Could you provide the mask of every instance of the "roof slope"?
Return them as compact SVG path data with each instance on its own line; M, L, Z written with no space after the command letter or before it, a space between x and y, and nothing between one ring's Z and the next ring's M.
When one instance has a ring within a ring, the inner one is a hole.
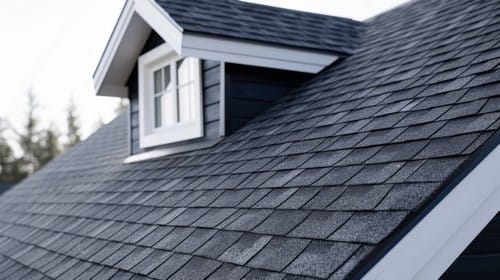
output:
M347 278L403 224L443 187L444 180L464 164L500 128L500 4L496 1L429 0L415 2L382 15L369 22L362 44L354 54L329 68L247 125L212 148L140 163L120 164L127 154L126 117L122 116L27 180L0 197L0 278L63 279L116 278L229 279L343 279Z
M321 15L255 4L236 0L198 0L194 1L178 0L155 0L185 31L248 40L254 40L267 43L280 44L287 46L306 48L349 54L356 46L363 27L363 23L348 19L338 17Z
M6 191L12 187L14 185L0 182L0 194Z

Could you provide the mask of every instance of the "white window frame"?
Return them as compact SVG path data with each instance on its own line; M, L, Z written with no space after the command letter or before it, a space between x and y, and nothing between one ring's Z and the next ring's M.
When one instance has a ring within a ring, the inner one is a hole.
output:
M138 64L139 118L139 144L140 148L146 148L178 142L198 138L204 136L203 117L203 110L201 72L201 62L196 58L194 67L195 75L195 92L193 100L193 121L178 123L165 127L155 128L154 121L154 116L155 112L154 105L154 92L153 88L154 84L154 71L167 65L175 62L182 58L167 44L165 43L139 57ZM177 71L177 68L171 68L171 71Z

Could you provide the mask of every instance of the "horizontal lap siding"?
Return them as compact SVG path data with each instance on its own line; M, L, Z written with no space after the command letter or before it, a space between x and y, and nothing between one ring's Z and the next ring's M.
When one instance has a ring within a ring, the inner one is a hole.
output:
M500 271L500 214L497 214L496 216L478 236L474 240L451 266L441 278L442 280L455 279L499 279Z
M226 95L227 101L226 116L229 120L226 128L229 132L237 130L251 119L260 114L278 99L288 93L309 77L309 74L305 74L287 71L256 67L231 64L226 64Z
M129 90L130 115L130 143L131 153L134 154L140 152L141 150L139 147L139 106L138 97L137 72L137 68L135 68L132 74L128 84Z
M203 61L203 95L204 113L205 137L210 138L214 138L219 137L220 105L220 70L220 63L215 61Z

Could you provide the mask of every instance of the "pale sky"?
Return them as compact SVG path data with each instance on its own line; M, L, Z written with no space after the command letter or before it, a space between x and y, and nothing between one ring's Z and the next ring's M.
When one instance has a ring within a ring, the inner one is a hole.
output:
M65 128L65 110L72 96L77 104L84 136L88 136L95 128L97 121L102 120L107 123L113 118L118 99L105 97L96 97L93 86L92 76L125 0L48 0L44 1L34 0L0 0L0 7L0 82L0 118L6 118L15 129L21 127L26 109L26 92L31 88L36 96L41 107L37 115L43 120L42 127L52 123L64 134ZM252 2L351 18L359 20L364 20L407 1L405 0L250 0Z

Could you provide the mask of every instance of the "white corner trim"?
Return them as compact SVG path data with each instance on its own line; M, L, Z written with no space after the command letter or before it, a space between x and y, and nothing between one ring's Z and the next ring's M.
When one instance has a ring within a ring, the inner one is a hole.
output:
M170 16L170 15L153 0L135 0L135 9L138 14L159 34L161 38L170 45L176 53L180 55L182 50L182 34L183 30Z
M253 42L246 42L225 38L220 38L200 35L184 34L182 49L182 56L191 56L206 59L239 64L256 66L309 73L317 73L327 66L333 63L338 57L332 54L328 53L298 48L294 48Z
M225 87L226 82L225 67L225 62L220 62L220 86L219 115L219 135L221 136L225 136L226 134L226 85Z
M102 85L105 77L108 71L112 61L116 54L121 42L130 23L134 13L134 5L132 0L127 0L124 6L110 38L102 56L95 71L94 76L94 81L96 92L98 92Z
M366 273L362 279L370 280L375 279L438 279L461 253L493 218L500 210L500 173L498 169L500 161L500 146L498 146L483 160L401 240L373 267Z

